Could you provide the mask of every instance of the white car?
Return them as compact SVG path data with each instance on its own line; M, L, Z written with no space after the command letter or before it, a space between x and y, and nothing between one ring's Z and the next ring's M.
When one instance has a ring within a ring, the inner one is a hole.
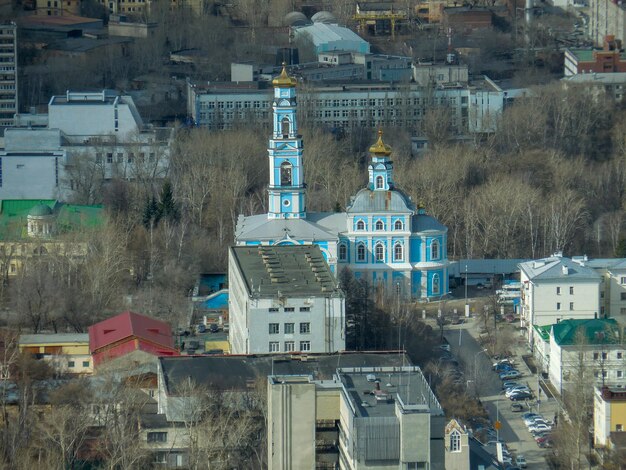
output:
M542 416L531 416L533 417L523 419L526 426L530 426L532 425L536 422L545 422L545 418Z
M516 393L522 392L531 393L531 391L529 387L525 386L521 385L523 386L517 386L507 390L504 395L508 398L512 395Z
M516 466L523 469L523 468L527 468L527 463L525 457L522 455L518 455L515 460L515 462Z
M546 431L550 431L552 428L550 425L544 422L545 423L538 423L531 426L529 426L529 432L534 433Z

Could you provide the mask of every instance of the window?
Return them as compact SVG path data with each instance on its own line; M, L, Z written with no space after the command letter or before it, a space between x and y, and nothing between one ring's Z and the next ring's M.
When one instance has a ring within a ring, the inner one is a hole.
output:
M623 378L623 371L619 370L620 371L616 371L616 377L619 378Z
M383 189L384 185L384 180L382 176L377 176L376 179L376 185L375 183L376 189Z
M626 292L621 292L620 295L620 299L622 300L626 300Z
M168 453L166 452L156 452L154 455L154 463L161 464L166 464L167 462L167 457Z
M75 366L75 361L68 361L68 368L74 368Z
M402 244L398 243L397 242L394 246L394 261L402 261L403 259L403 248Z
M559 295L561 294L561 288L562 287L558 286L556 288L556 294Z
M270 313L274 313L279 311L279 308L273 307L272 307L268 309Z
M113 162L113 153L107 153L107 162L108 164L112 164Z
M432 278L432 295L436 295L440 293L440 279L438 274L434 274Z
M269 352L279 352L279 342L269 342Z
M96 164L97 162L98 164L102 162L102 153L96 153L95 160Z
M394 230L398 230L398 231L403 229L403 224L401 220L396 220L394 224Z
M365 261L366 257L366 251L364 243L359 243L357 246L357 261Z
M626 285L626 276L624 276L620 278L620 284L622 285Z
M570 302L569 305L569 310L572 311L574 310L574 302Z
M361 231L365 230L365 222L362 220L358 220L356 224L356 230Z
M622 432L623 430L623 425L621 424L616 424L616 432Z
M607 358L607 354L606 352L602 352L601 356L603 360L606 360Z
M293 341L287 341L284 343L285 349L284 347L285 352L291 352L295 351L295 342Z
M295 308L293 307L285 307L284 310L286 312L294 312L295 310Z
M292 167L291 163L287 162L283 162L280 167L281 186L291 186L292 184Z
M381 231L384 230L384 222L382 220L378 220L377 222L376 220L375 228L377 231Z
M287 334L293 334L294 332L294 323L285 323L284 326L284 333Z
M377 242L375 246L375 258L376 262L384 262L385 259L384 254L384 246L381 242Z
M599 358L599 353L595 352L593 354L593 358L594 360L598 360Z
M440 256L439 242L437 240L433 240L431 244L431 260L438 260Z
M556 310L560 310L561 308L561 303L557 303L556 306Z
M569 290L570 295L574 295L574 288L575 287L571 286L570 285Z
M123 153L117 153L117 161L118 163L122 163L123 161Z
M299 310L301 312L310 312L310 307L300 307Z
M300 351L310 351L311 349L310 341L300 341Z
M344 243L343 243L339 245L339 260L342 261L346 261L347 259L347 245Z
M150 443L163 442L167 442L167 432L148 432L147 435L147 442Z
M623 357L623 353L621 352L617 352L616 355L617 359L622 359Z
M461 437L460 433L456 430L450 434L450 451L453 452L460 452L461 450Z
M269 334L278 334L279 332L279 324L277 323L269 323Z
M88 367L90 366L90 362L88 361L82 361L82 366L84 367Z
M308 322L304 322L300 323L300 333L303 334L309 334L310 332L310 323Z

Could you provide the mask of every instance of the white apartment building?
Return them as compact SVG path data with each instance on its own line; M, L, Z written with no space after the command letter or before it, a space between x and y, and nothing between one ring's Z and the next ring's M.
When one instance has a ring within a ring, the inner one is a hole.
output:
M453 128L457 134L492 132L504 106L505 92L488 78L468 84L457 83L428 89L415 84L346 81L324 84L309 83L298 87L298 109L300 122L349 131L354 128L371 127L396 127L410 130L414 134L419 134L422 123L429 110L436 108L448 110ZM198 126L214 129L227 129L252 122L269 122L273 96L272 88L263 88L264 83L199 85L188 82L187 110L189 115Z
M229 252L229 337L231 352L235 354L284 353L296 352L327 353L345 350L345 299L318 245L285 245L277 246L233 246Z
M610 451L616 448L616 443L623 440L619 437L623 437L626 429L626 389L622 387L612 387L605 386L601 387L596 387L594 391L594 422L593 426L594 438L594 448L600 451Z
M9 127L14 125L14 117L18 110L18 84L17 61L17 27L15 23L11 22L0 24L0 128L5 127Z
M617 39L626 40L626 5L622 1L606 0L589 0L589 16L588 35L598 46L602 46L606 35L612 35Z
M80 179L95 180L149 178L158 178L166 176L169 160L169 148L174 130L155 128L144 124L131 97L118 95L113 92L104 90L100 92L68 92L64 95L51 97L48 108L48 115L20 115L18 121L20 127L5 129L5 148L0 151L0 199L66 199L85 182Z
M554 324L567 319L588 319L597 318L600 314L600 294L601 276L583 262L578 262L558 255L551 257L518 264L521 272L520 278L522 286L521 305L521 325L527 328L529 344L533 344L534 325L541 326Z
M602 280L600 295L600 312L601 316L609 316L617 320L622 326L626 326L626 258L594 259L588 260L584 256L582 260L587 266L593 269L601 276ZM581 258L572 258L576 260Z

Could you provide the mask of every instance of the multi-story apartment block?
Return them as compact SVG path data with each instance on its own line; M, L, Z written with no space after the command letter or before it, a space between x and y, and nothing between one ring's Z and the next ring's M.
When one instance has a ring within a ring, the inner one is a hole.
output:
M229 310L230 324L229 331L232 354L244 354L294 352L330 353L345 350L345 315L344 298L318 246L314 245L301 246L240 246L231 248L229 258Z
M345 81L338 83L309 83L298 88L298 105L300 122L349 131L354 128L371 127L394 127L406 129L416 135L421 133L421 127L428 112L435 108L447 110L453 129L459 134L492 132L503 109L505 96L504 91L488 78L468 84L457 83L428 88L414 84ZM188 82L188 113L197 125L214 129L226 129L253 122L269 122L274 91L264 83L199 85Z
M623 438L626 431L626 389L622 388L604 386L602 387L597 387L594 392L594 423L593 427L594 437L594 449L604 451L610 451L618 447L618 443L624 443Z
M14 125L14 117L18 110L18 85L17 62L17 28L16 23L8 23L0 24L0 128L6 127L10 127Z
M96 92L67 92L65 96L52 96L49 103L47 116L35 115L30 120L26 114L18 117L22 127L7 129L5 133L5 147L0 153L0 199L64 199L76 190L85 189L82 177L87 176L90 181L111 179L118 178L131 180L139 177L160 178L166 173L169 160L169 147L173 133L172 129L154 128L143 123L131 97L118 95L108 91Z
M626 37L626 5L622 1L614 0L590 0L589 5L589 21L588 32L589 36L598 46L602 46L606 36L612 35L616 38L624 40Z
M602 49L566 49L565 54L564 69L564 73L566 77L578 74L593 73L622 73L626 72L626 54L622 49L622 45L621 40L610 35L604 38Z
M338 368L332 380L318 380L309 375L275 375L268 378L268 461L270 469L289 470L312 468L356 470L361 469L438 469L444 467L444 436L445 419L443 411L420 369L415 366Z

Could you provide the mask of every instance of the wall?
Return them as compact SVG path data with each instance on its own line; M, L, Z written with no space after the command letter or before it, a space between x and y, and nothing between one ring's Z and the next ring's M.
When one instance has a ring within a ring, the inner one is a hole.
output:
M626 40L626 7L610 0L590 0L589 5L589 34L591 38L598 46L602 46L606 35L613 35L618 39Z
M595 314L599 315L600 311L599 292L599 281L582 281L572 279L568 281L544 281L538 280L528 285L532 293L525 293L532 305L531 309L534 317L533 323L540 326L557 323L558 320L574 318L575 319L593 319ZM556 286L561 286L561 295L556 295ZM574 294L570 296L569 291L570 286L574 286ZM574 303L574 310L569 310L570 301ZM560 310L557 310L557 303L561 303Z

